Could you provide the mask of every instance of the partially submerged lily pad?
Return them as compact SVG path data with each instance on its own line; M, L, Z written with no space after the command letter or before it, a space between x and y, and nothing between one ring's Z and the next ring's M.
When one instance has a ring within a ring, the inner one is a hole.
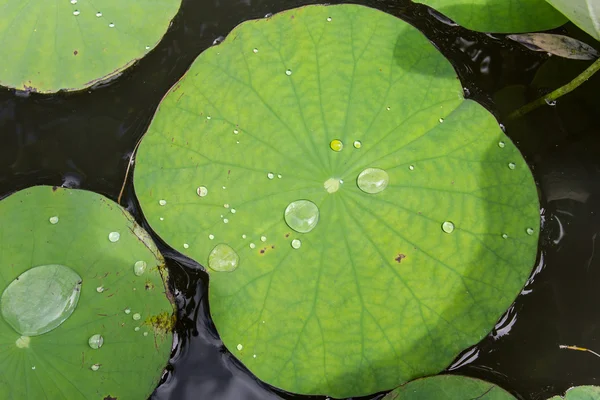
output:
M580 386L569 388L564 395L558 395L551 398L548 400L596 400L600 399L600 387L596 386L587 385L585 386Z
M173 247L210 268L218 244L227 244L227 255L210 273L210 306L214 322L226 346L260 379L291 392L348 397L373 393L444 369L460 351L483 338L519 292L535 261L539 226L539 211L536 187L526 162L489 112L473 101L464 99L461 85L452 67L418 30L389 14L356 5L309 6L240 25L219 45L201 54L184 77L163 100L139 148L134 183L142 208L153 229Z
M91 192L38 186L15 193L0 202L0 293L0 306L2 313L0 320L0 399L58 399L147 398L155 388L168 361L172 342L171 324L158 324L159 320L171 321L173 310L165 284L166 274L163 260L156 248L129 214L115 203ZM134 266L141 261L148 266L141 275L134 274ZM119 233L119 239L113 242L109 238L110 233Z
M51 92L82 89L118 74L141 58L157 45L179 8L181 0L163 0L159 1L145 0L99 0L92 2L85 0L40 1L34 3L16 0L0 0L2 15L0 19L0 35L3 39L0 49L0 84L6 86L28 91Z
M383 400L488 400L516 400L516 398L506 391L498 386L488 382L470 377L454 375L440 375L414 380L402 386L385 396Z
M567 22L566 18L558 12L544 0L416 0L416 2L425 4L439 11L459 24L469 29L487 32L508 33L527 32L545 30L555 28Z

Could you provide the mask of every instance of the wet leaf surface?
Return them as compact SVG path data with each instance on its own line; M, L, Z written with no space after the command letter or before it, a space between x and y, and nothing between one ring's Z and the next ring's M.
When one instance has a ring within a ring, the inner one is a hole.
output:
M492 400L516 400L516 398L506 391L494 384L477 379L469 377L453 375L441 375L415 380L406 384L386 395L383 400Z

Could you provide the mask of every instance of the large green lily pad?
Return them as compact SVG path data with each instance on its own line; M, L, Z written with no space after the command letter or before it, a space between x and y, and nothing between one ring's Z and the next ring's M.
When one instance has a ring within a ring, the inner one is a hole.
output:
M335 397L362 395L394 387L409 379L439 372L462 350L483 338L519 292L535 261L539 223L537 192L528 166L490 113L475 102L464 99L461 85L448 61L413 26L385 13L356 5L308 6L238 26L222 44L201 54L186 75L164 98L139 148L133 182L144 212L153 229L173 247L209 267L211 315L225 344L260 379L294 393L325 393Z
M172 342L171 330L173 309L164 281L167 277L163 260L149 237L125 210L100 195L85 191L39 186L18 192L0 202L0 307L0 399L138 399L147 398L155 388L168 361ZM62 288L74 288L74 308L62 315L59 325L47 323L53 312L61 309L51 306Z
M440 375L414 380L396 389L385 396L383 400L516 400L516 398L506 391L498 386L491 383L470 377L454 375Z
M545 0L566 16L580 28L591 36L600 41L600 0Z
M416 0L416 2L425 4L436 9L466 28L479 31L504 33L531 32L555 28L567 22L567 19L543 0Z
M55 92L59 90L76 90L85 88L119 73L146 54L157 45L179 8L181 0L97 0L93 1L85 0L39 1L0 0L0 35L1 39L0 52L0 84L18 89L42 92Z
M570 388L563 396L556 395L548 400L596 400L600 399L600 387L596 386L586 385L588 386L579 386Z

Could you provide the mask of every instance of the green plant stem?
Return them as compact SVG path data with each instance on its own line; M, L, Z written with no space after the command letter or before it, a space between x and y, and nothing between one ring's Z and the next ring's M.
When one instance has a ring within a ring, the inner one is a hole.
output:
M592 75L600 69L600 58L599 58L585 70L571 81L565 85L553 91L547 95L532 102L518 109L509 115L507 119L512 120L518 118L526 114L539 107L556 100L562 96L568 94L590 78Z

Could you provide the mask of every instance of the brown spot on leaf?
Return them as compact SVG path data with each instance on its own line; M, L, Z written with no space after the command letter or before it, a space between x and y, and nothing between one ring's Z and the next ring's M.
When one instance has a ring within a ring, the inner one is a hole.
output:
M406 258L407 257L403 254L399 253L395 259L396 262L401 263L402 260Z
M72 53L76 56L78 53L78 51L76 50Z
M151 290L155 287L153 283L149 281L146 281L145 285L145 289L147 290Z
M107 395L103 400L119 400L115 397L110 396L112 395Z
M261 249L260 252L262 254L266 253L265 252L265 249Z

